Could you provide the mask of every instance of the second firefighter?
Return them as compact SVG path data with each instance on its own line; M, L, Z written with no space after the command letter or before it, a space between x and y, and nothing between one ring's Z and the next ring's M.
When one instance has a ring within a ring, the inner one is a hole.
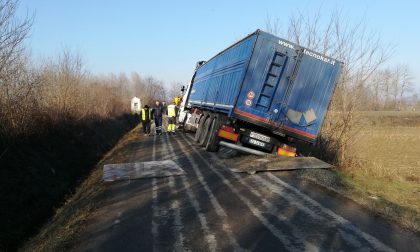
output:
M168 126L167 130L168 134L173 134L174 136L176 129L176 118L178 114L178 109L175 104L176 103L173 103L169 105L168 104L167 109L168 122Z

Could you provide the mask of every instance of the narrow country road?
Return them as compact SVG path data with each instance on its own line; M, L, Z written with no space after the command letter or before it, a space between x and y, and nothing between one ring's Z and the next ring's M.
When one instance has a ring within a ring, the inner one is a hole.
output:
M373 217L365 210L354 203L331 192L312 184L294 179L289 172L267 172L252 174L232 173L217 154L209 153L194 145L190 135L179 134L175 136L142 137L132 147L132 162L172 159L186 172L186 176L177 176L116 182L110 186L107 198L90 219L76 241L73 251L420 251L420 238L402 230L378 217Z

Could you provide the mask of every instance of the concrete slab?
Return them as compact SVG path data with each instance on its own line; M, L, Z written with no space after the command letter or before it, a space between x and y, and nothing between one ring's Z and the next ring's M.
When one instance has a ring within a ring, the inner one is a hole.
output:
M286 170L309 169L328 169L333 167L333 166L325 162L314 157L277 157L265 156L267 157L257 159L249 160L245 159L241 160L226 160L225 162L230 169L234 172L241 173L246 173L253 174L260 171L273 171Z
M107 182L111 182L121 180L127 180L145 178L176 176L185 175L185 171L180 167L172 160L162 160L160 161L138 162L132 163L110 164L104 165L103 170L103 181Z

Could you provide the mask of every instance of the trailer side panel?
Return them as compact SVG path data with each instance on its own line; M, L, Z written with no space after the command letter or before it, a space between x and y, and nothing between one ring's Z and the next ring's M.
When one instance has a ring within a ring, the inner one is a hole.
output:
M249 62L257 35L253 34L231 47L225 50L211 59L198 69L192 87L188 103L192 106L218 111L222 111L230 115L234 107L234 104L237 98L245 72Z

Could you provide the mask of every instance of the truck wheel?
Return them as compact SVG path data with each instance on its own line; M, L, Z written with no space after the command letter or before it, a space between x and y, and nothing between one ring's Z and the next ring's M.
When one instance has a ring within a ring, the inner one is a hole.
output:
M202 133L202 129L205 122L206 116L207 118L207 114L206 112L200 117L200 121L199 121L197 129L195 135L194 140L197 144L199 141Z
M205 146L206 151L213 152L217 152L219 149L219 143L220 139L218 136L218 131L225 121L225 116L223 115L217 115L212 122L211 127L209 131L209 134L207 142Z
M205 121L204 126L203 124L201 135L198 143L199 145L204 147L208 138L208 135L210 127L214 117L213 114L210 114Z
M182 123L182 129L183 133L187 133L189 130L186 128L187 124L185 123L187 123L188 115L189 114L187 114L184 119Z

